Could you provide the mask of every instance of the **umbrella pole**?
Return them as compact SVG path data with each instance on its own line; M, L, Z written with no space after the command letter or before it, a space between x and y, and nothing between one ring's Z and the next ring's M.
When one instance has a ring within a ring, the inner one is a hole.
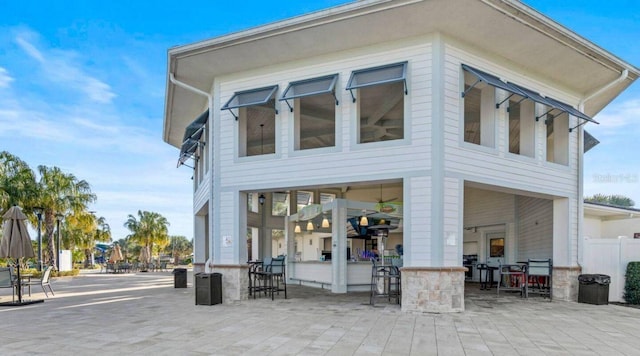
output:
M20 267L20 262L19 258L16 258L17 279L18 298L18 302L21 303L22 303L22 288L21 284Z

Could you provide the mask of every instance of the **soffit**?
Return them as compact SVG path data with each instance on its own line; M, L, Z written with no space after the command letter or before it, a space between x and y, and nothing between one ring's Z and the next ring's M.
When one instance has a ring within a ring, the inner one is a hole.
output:
M588 102L583 112L592 117L638 77L638 70L519 2L508 0L377 0L358 2L194 44L170 49L169 54L169 72L173 72L177 79L209 93L214 78L218 76L375 44L403 39L437 32L473 47L491 56L496 56L516 69L578 95L586 96L618 78L623 68L630 68L630 78ZM168 90L166 120L178 120L171 129L165 122L165 140L174 145L179 145L175 140L182 132L175 134L203 110L202 105L192 108L195 94L181 90ZM202 98L196 98L195 103L207 102ZM176 110L174 106L186 106Z

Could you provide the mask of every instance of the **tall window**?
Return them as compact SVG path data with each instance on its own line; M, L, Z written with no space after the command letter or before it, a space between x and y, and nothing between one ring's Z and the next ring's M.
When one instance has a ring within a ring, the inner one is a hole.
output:
M275 153L275 116L274 101L270 100L267 104L252 106L240 109L239 126L245 135L244 140L241 140L241 146L240 148L241 156L254 156L258 155L271 154Z
M289 202L289 198L288 200L289 195L288 193L278 192L274 192L272 195L272 210L271 214L274 216L285 216L288 214Z
M495 127L495 87L479 81L476 76L464 70L464 141L471 143L490 147L494 147Z
M547 131L547 161L565 165L568 165L568 159L569 123L568 121L569 115L565 113L560 114L555 116L551 115L547 115L546 123Z
M335 108L337 101L335 94L335 87L338 77L337 73L333 75L293 82L289 84L280 100L285 101L294 114L295 122L294 121L295 133L294 144L296 150L301 150L335 146Z
M520 144L521 122L521 100L517 100L521 97L516 96L516 98L509 100L509 119L508 123L509 143L509 152L516 154L520 154Z
M358 104L358 143L365 143L403 139L405 126L404 119L404 97L407 93L406 76L407 62L394 64L378 67L355 71L352 74L346 89L350 91L354 99ZM353 92L357 89L357 101Z
M275 101L274 96L279 86L273 86L238 92L237 91L221 109L230 111L238 121L239 143L238 151L240 156L252 156L268 154L272 154L276 152L276 134L276 122L275 117L277 113L275 106ZM233 111L233 109L238 109L237 116Z

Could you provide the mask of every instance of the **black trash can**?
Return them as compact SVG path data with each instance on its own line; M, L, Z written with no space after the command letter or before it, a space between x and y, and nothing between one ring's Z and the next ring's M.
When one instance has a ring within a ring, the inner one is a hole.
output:
M222 274L218 273L197 273L195 276L195 289L196 305L213 305L222 303Z
M609 286L611 280L610 276L602 274L583 274L578 276L579 284L579 288L578 303L585 303L597 305L603 305L608 304Z
M187 269L185 268L174 268L172 272L174 275L174 288L187 288Z

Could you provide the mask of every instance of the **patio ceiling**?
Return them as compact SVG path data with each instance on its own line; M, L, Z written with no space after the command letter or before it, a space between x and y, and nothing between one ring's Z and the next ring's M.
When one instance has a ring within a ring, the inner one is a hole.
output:
M210 92L214 77L380 43L436 33L466 44L496 57L497 61L536 78L544 78L553 85L583 98L619 78L624 68L629 70L628 78L585 103L584 113L594 116L640 75L637 69L518 1L508 0L364 0L229 35L170 49L168 55L168 74L173 73L177 79L203 91ZM206 98L174 85L167 79L164 140L179 148L185 127L206 108Z

